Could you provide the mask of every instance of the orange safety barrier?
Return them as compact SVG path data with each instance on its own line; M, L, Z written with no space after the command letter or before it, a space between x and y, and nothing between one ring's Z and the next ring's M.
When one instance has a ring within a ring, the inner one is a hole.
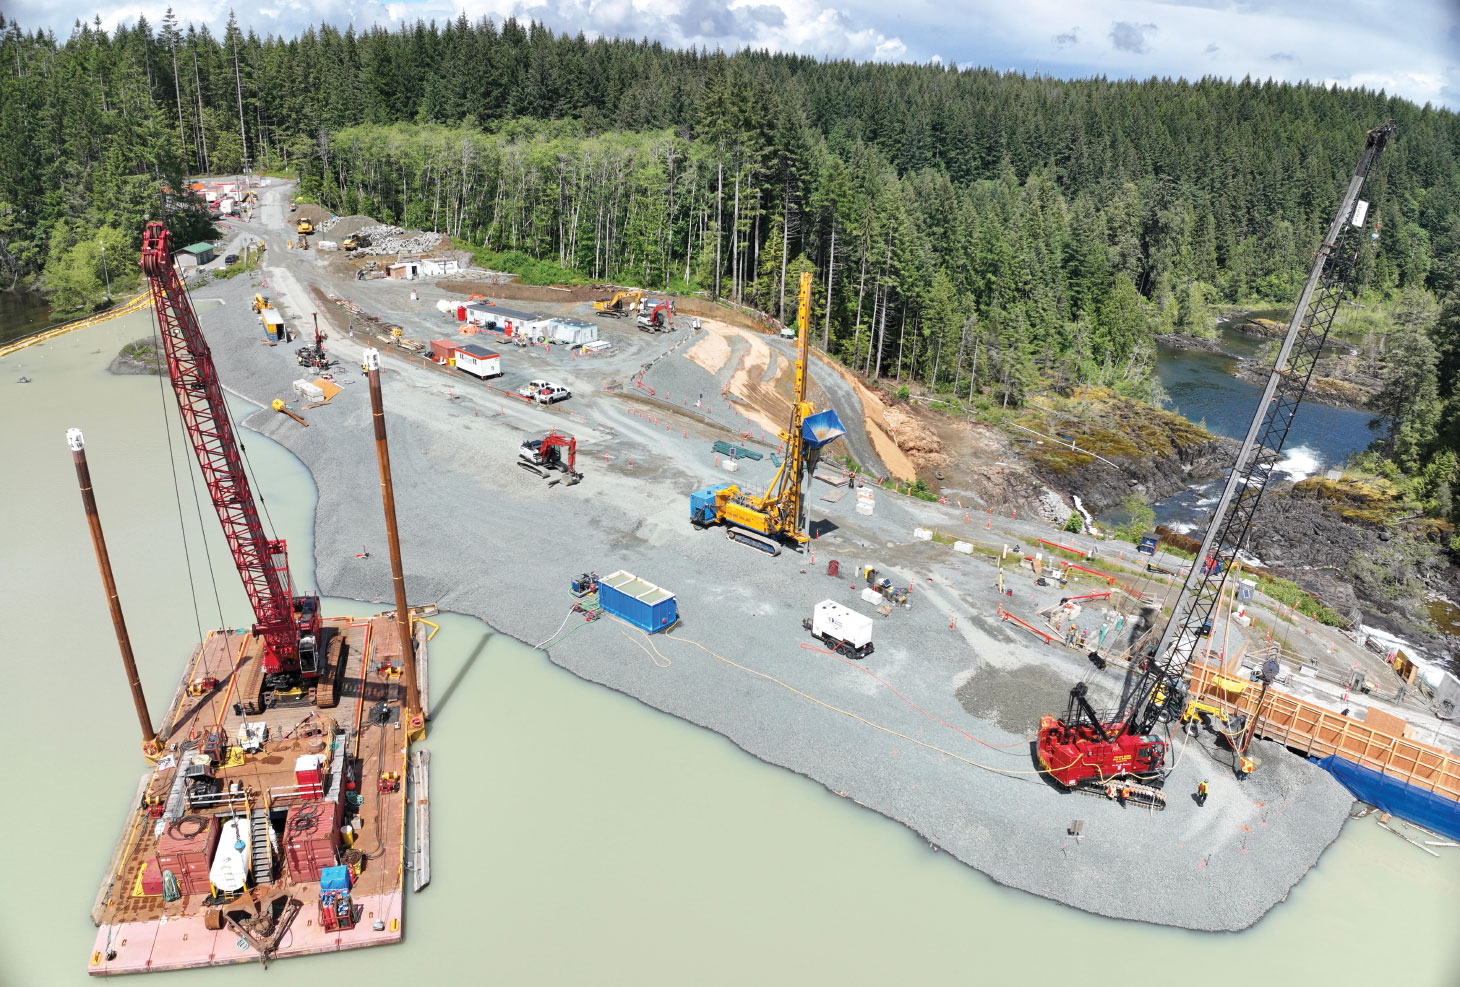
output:
M1038 538L1037 543L1048 547L1065 551L1083 558L1088 554L1077 549L1041 538Z

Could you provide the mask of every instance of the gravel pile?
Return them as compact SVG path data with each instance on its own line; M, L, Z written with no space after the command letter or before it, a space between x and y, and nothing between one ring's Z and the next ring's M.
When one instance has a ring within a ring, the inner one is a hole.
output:
M1068 685L1086 674L1088 663L997 620L991 564L910 535L915 525L961 530L947 509L878 493L873 517L855 515L853 497L831 505L812 499L811 515L837 525L805 554L763 555L687 524L686 493L720 477L707 450L714 432L676 418L672 427L630 413L623 398L600 390L574 390L582 484L552 487L514 466L519 441L563 421L561 409L528 407L390 358L384 375L397 499L411 597L486 619L495 628L531 644L549 638L568 610L567 581L582 570L628 570L678 593L681 621L672 638L654 637L669 666L645 656L641 634L606 617L549 649L551 661L723 735L756 757L786 767L894 820L999 882L1100 914L1197 929L1234 930L1249 926L1286 895L1338 833L1352 801L1330 775L1270 745L1257 745L1258 772L1243 784L1202 744L1185 748L1167 785L1169 809L1158 814L1054 790L1035 773L1027 744L1037 712L1062 712ZM286 445L311 469L318 485L315 565L322 592L386 604L391 591L366 387L357 384L309 415L308 429L266 410L246 422ZM913 606L876 620L874 655L854 665L811 649L799 622L820 599L833 598L866 612L851 579L825 576L829 558L849 574L859 562L875 563L913 590ZM257 335L246 286L234 280L200 291L229 300L202 321L227 386L266 406L299 375L291 348L239 345ZM714 379L678 355L658 361L649 374L674 402ZM1062 594L1016 570L1004 606L1029 617ZM494 534L464 547L448 521L465 510L487 510ZM358 348L333 333L328 345L345 368L354 364ZM736 474L754 485L770 479L769 458ZM1213 794L1203 809L1188 796L1204 778ZM523 565L522 546L530 544L547 564ZM1119 687L1113 669L1096 677L1100 691ZM1073 819L1085 821L1082 842L1065 834ZM783 684L719 660L691 641ZM973 541L999 541L980 527Z
M344 217L334 217L316 227L319 233L331 232L336 240L341 240L367 227L381 225L373 217L358 214Z
M331 233L331 240L340 241L353 234L363 234L370 238L370 246L358 249L360 255L393 255L429 252L445 240L439 233L407 231L400 227L381 223L368 215L357 215L334 217L315 225L316 234Z
M429 252L444 241L444 237L438 233L426 232L410 232L399 227L386 224L366 225L354 231L369 237L369 246L360 248L357 252L362 255L396 255Z

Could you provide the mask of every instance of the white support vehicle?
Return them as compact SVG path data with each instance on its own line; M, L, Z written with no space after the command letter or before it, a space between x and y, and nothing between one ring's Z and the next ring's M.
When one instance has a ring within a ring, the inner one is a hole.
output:
M838 653L853 659L862 659L874 652L872 641L873 619L831 600L824 600L815 606L812 618L803 618L803 627L811 632L813 636Z

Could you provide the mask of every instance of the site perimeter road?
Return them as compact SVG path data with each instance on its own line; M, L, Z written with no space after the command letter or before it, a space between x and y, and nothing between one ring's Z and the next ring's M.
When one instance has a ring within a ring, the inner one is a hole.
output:
M992 565L911 536L915 526L948 526L948 508L881 494L871 517L856 514L854 495L827 504L821 483L812 484L811 514L825 532L808 553L771 558L688 524L688 492L729 475L716 469L710 443L725 431L626 393L579 385L566 406L534 407L392 357L387 360L386 397L410 597L473 615L530 644L545 642L554 663L724 735L759 758L791 769L916 831L923 839L1006 884L1105 915L1214 931L1244 928L1285 897L1342 827L1352 800L1325 772L1268 744L1254 746L1262 768L1241 785L1202 743L1176 747L1167 811L1155 814L1057 790L1037 773L1028 746L1039 714L1063 711L1069 686L1092 674L1097 695L1119 687L1114 669L1097 674L1083 658L999 622ZM226 301L203 320L225 384L264 407L247 422L292 449L317 478L316 567L323 592L384 603L390 593L365 387L350 383L330 404L307 412L308 429L266 408L303 374L289 346L268 347L248 303L254 287L241 277L200 291ZM913 607L876 620L874 655L855 665L817 649L800 624L817 601L830 597L867 613L852 569L865 561L913 589ZM586 569L606 574L623 567L678 594L681 624L652 639L608 617L588 624L569 614L568 580ZM519 441L565 425L578 436L582 484L551 487L514 466ZM269 284L305 315L316 258L274 251ZM1006 604L1027 616L1062 594L1021 577ZM611 366L543 353L545 364L589 384ZM327 345L348 381L358 363L359 346L336 336ZM736 477L753 487L768 481L773 465L743 463ZM1204 778L1213 790L1205 809L1187 797ZM260 223L268 223L270 202L282 190L264 190ZM824 573L833 557L848 575L835 580ZM1074 819L1085 821L1082 841L1066 835Z

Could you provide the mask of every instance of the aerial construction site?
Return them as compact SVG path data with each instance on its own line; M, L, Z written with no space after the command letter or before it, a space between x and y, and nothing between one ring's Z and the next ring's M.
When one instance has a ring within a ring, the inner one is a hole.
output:
M706 301L640 291L521 287L433 258L364 259L360 218L329 244L329 219L292 204L290 183L262 185L245 237L268 249L255 276L183 286L160 225L149 227L143 253L175 395L257 620L252 630L213 633L188 660L175 697L156 728L135 687L148 769L96 901L91 973L137 972L392 943L405 934L405 878L429 876L421 737L430 714L424 651L431 606L477 616L574 673L725 736L745 751L890 819L1000 883L1105 916L1218 932L1247 928L1288 895L1363 802L1405 839L1460 839L1460 730L1399 684L1394 665L1244 584L1242 547L1367 229L1364 181L1393 128L1371 130L1330 225L1195 558L1176 558L1161 547L1072 534L977 491L947 490L934 502L895 492L906 461L867 386L816 351L808 320L811 274L801 278L796 324L779 326ZM316 599L292 594L284 543L268 538L254 509L222 387L258 406L239 424L279 441L306 465L317 483L315 567L321 591L386 607L370 620L319 619ZM125 665L130 666L123 618L113 606ZM219 299L199 317L190 300Z

